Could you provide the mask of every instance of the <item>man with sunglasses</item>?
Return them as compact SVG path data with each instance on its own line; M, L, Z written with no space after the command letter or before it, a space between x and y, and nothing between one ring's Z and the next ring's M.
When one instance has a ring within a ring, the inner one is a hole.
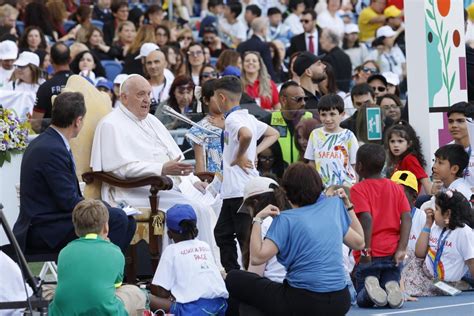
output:
M295 52L306 51L319 56L322 52L322 48L320 46L319 41L321 34L321 29L317 26L316 21L317 15L313 9L308 9L303 12L300 21L303 25L304 33L299 34L293 37L290 42L290 46L287 52L287 56L292 56Z
M280 103L282 107L280 111L274 111L269 119L266 123L276 129L281 134L278 140L283 156L283 160L289 164L299 161L299 152L296 146L295 128L302 119L309 119L313 118L313 113L304 110L305 104L308 99L302 87L294 81L286 81L281 87L279 95Z

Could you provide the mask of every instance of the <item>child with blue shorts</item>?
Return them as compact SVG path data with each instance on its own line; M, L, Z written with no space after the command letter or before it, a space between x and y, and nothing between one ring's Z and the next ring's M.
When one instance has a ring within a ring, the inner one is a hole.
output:
M226 314L228 293L223 279L215 262L210 246L206 243L195 238L198 234L196 213L190 205L184 204L176 204L168 210L166 215L167 233L169 237L174 243L166 247L162 255L151 284L158 286L157 297L151 297L151 305L153 309L161 309L177 316L185 315L190 316L212 315L221 316Z

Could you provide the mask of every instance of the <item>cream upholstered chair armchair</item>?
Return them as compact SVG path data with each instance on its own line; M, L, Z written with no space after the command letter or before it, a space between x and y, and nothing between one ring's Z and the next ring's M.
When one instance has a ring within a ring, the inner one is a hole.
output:
M83 128L77 137L71 141L71 147L75 160L78 179L83 179L86 184L84 190L84 196L87 198L100 199L102 181L117 187L130 188L145 186L150 186L150 208L141 208L142 214L135 217L137 224L137 229L128 251L126 261L127 281L133 283L136 279L137 263L136 244L143 239L148 243L152 262L152 269L156 270L161 252L165 213L158 210L159 204L158 190L168 190L172 188L172 180L165 176L156 176L123 180L105 172L92 172L90 166L91 152L95 129L99 121L112 110L111 101L108 95L99 91L85 79L77 75L72 75L63 91L80 92L84 95L87 112L85 116Z

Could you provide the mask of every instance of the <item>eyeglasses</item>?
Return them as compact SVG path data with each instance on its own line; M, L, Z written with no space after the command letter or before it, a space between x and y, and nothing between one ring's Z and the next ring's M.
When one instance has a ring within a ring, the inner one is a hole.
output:
M274 157L272 156L260 156L259 155L258 160L263 162L265 161L269 162L274 160Z
M181 86L183 87L178 87L176 90L180 93L193 93L193 89L195 88L188 86Z
M369 72L373 74L374 74L378 73L377 69L373 68L365 67L364 66L361 70L366 73L370 73Z
M190 56L197 57L203 54L203 51L197 51L191 52L193 51L189 51L186 53Z
M383 109L387 110L392 109L397 109L399 106L395 103L391 104L388 104L383 106Z
M304 24L312 22L312 20L302 19L299 21Z
M203 72L201 76L204 78L217 78L218 75L217 72Z
M309 101L307 96L298 96L300 97L294 96L285 96L288 98L298 103L300 103L304 101L305 102Z
M386 91L386 87L382 86L378 86L376 87L371 87L375 90L373 91L384 92Z

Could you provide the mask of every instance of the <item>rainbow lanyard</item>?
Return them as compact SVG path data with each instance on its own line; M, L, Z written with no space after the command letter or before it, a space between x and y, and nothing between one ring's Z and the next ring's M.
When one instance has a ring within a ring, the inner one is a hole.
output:
M438 278L438 271L437 267L440 261L442 254L444 250L445 243L451 232L451 230L448 231L444 239L443 238L444 233L446 232L446 228L443 228L443 229L438 239L437 250L433 263L433 270L434 278L437 282Z

